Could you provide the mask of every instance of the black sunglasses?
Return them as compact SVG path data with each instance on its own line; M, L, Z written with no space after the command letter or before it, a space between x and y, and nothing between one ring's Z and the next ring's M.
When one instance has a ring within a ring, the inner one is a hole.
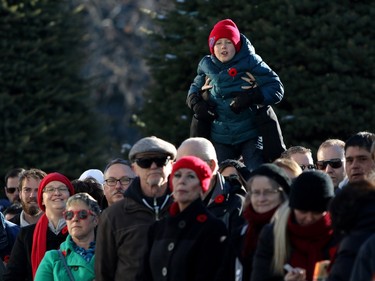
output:
M5 186L7 193L12 194L18 189L15 187L6 187Z
M341 168L343 164L343 161L340 159L329 159L331 160L322 161L318 161L316 162L318 170L325 170L328 164L329 165L334 169Z
M303 172L306 168L310 170L311 170L315 169L315 165L313 164L309 164L307 165L300 165L300 166Z
M89 215L96 215L90 210L83 210L73 211L69 210L71 211L64 211L63 214L65 220L71 220L76 216L74 215L78 215L78 218L79 220L83 220L87 219Z
M170 159L170 156L166 156L168 157L159 157L145 158L141 158L135 159L136 164L142 168L150 168L153 162L154 163L158 166L156 167L162 167L166 165Z

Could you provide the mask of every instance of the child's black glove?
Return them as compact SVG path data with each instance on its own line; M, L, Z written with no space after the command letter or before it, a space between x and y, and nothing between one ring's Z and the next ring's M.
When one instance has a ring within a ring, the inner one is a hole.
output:
M217 115L215 111L213 106L209 104L209 102L204 100L200 94L196 93L193 93L188 96L187 101L188 106L193 110L195 114L197 119L200 120L211 122L217 118Z
M252 105L257 104L261 104L264 100L264 98L258 87L256 87L248 90L244 92L238 92L232 93L233 99L230 105L231 110L235 113L238 114Z

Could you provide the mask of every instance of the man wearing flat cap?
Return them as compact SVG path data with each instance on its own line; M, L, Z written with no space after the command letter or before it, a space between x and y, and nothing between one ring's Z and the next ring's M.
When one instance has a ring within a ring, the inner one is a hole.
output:
M172 201L170 191L168 187L168 177L172 170L172 164L176 156L176 149L174 145L156 137L146 137L135 143L129 153L129 159L132 163L132 168L137 176L126 191L124 195L124 200L115 203L104 211L101 217L101 222L98 227L96 249L95 272L97 281L111 280L134 281L142 261L146 248L147 234L149 227L154 221L159 220L167 214L168 207Z

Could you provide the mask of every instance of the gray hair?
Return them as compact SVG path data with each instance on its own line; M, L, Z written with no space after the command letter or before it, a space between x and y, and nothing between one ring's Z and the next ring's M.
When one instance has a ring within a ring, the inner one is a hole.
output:
M87 193L78 193L69 197L66 203L66 208L67 208L73 204L73 203L78 201L82 202L88 206L90 210L94 212L97 216L99 216L101 212L101 210L96 200L91 196Z

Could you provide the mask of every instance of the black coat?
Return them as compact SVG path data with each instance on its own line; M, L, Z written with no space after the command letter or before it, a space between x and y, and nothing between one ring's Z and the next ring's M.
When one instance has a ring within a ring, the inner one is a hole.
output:
M375 206L372 206L373 203L362 209L358 216L358 220L356 224L350 232L341 240L336 256L333 261L329 275L328 281L349 281L354 263L358 253L361 246L371 235L375 233Z
M145 258L145 264L138 280L151 281L200 281L215 280L215 276L222 263L225 251L228 243L226 227L220 220L216 218L205 208L200 199L192 203L182 212L174 216L169 216L167 219L157 222L150 228L148 241L148 251Z
M242 209L245 195L245 191L242 186L231 185L222 175L218 173L216 176L216 183L214 188L211 193L205 199L203 203L206 205L208 210L216 217L223 221L227 228L230 236L234 234L238 228L244 225L245 221L242 215Z
M14 280L15 281L32 280L31 254L32 248L34 229L35 231L36 224L25 226L26 227L21 228L14 245L4 274L4 281ZM58 249L61 243L64 242L68 234L68 231L63 235L61 231L57 236L48 228L47 235L47 250Z

